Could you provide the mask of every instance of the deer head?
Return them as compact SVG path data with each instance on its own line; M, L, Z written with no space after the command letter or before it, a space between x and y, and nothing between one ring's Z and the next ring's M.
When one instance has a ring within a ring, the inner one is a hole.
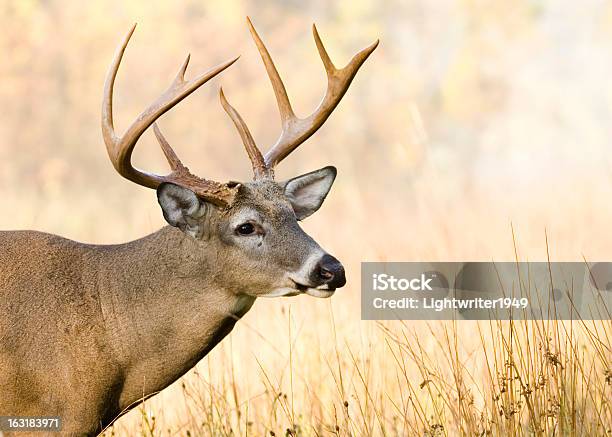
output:
M139 116L121 137L116 135L113 127L112 106L113 86L121 60L135 26L129 31L116 53L106 79L102 111L102 130L110 160L119 174L137 184L157 190L158 201L167 222L198 242L201 251L214 251L219 263L224 263L220 280L237 292L256 297L286 296L304 293L318 297L328 297L346 282L343 266L337 259L327 253L301 229L298 223L318 210L333 184L336 174L335 167L327 167L281 182L274 181L274 167L318 130L330 115L346 92L357 71L378 45L378 41L356 54L345 68L338 69L333 65L313 24L313 35L327 74L327 90L317 109L307 118L299 118L294 114L283 83L269 53L249 19L247 20L250 31L264 63L275 94L281 118L282 130L279 138L264 156L257 147L245 122L220 91L221 104L237 128L253 168L254 181L221 183L194 176L181 162L155 123L158 118L202 85L234 63L238 58L230 60L189 81L184 77L189 60L188 56L169 88ZM172 172L162 176L135 169L131 163L132 151L143 132L151 125Z

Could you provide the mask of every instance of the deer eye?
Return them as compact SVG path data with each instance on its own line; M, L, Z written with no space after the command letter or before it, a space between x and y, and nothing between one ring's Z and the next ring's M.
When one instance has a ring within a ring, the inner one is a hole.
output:
M245 223L240 225L236 228L236 232L240 235L246 236L247 235L251 235L256 232L255 231L255 226L251 223Z

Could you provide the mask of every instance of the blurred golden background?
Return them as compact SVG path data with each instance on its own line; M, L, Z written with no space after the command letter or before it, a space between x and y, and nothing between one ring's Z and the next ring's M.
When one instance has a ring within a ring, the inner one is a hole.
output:
M333 434L359 435L382 432L374 424L389 401L398 401L395 361L385 344L385 329L409 329L400 323L379 324L359 321L359 270L361 261L407 261L546 260L548 248L552 261L609 260L612 253L612 206L612 117L612 2L495 1L354 0L350 2L308 1L114 1L4 0L0 5L0 197L0 229L38 229L84 242L117 243L139 238L165 225L153 192L128 182L115 173L105 152L99 121L104 77L116 47L133 22L139 22L120 69L115 90L115 122L120 132L167 87L188 52L192 55L188 78L239 54L238 62L162 117L159 123L173 147L195 174L222 181L251 178L250 165L234 127L218 101L219 85L246 120L260 148L267 149L281 132L273 92L244 20L249 14L273 56L298 116L313 111L325 89L325 75L309 28L314 21L335 64L342 67L356 51L378 38L382 42L358 74L346 96L322 129L277 168L278 180L328 165L338 166L339 176L322 209L304 223L305 230L347 266L348 285L327 302L306 297L259 301L224 342L181 383L118 422L117 433L197 433L216 435L244 434L250 428L256 435L301 424L307 436L318 424ZM133 161L138 167L157 172L168 171L151 131L137 145ZM456 331L471 374L479 378L484 365L473 335L476 323L463 322ZM285 395L291 390L291 414L283 413L265 381L269 377ZM364 418L353 427L334 429L333 417L341 417L345 398L353 415ZM408 327L421 335L425 350L436 351L429 325L411 322ZM201 417L227 419L228 426L207 430L200 422ZM352 368L339 390L339 368ZM443 433L463 428L449 418ZM147 419L158 418L151 432Z

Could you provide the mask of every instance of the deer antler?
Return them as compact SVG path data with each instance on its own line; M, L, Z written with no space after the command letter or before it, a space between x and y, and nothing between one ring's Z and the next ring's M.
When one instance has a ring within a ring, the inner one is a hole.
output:
M147 108L141 113L122 136L118 137L114 131L112 109L114 84L120 63L128 43L135 29L135 23L117 50L106 78L102 109L102 131L108 154L113 165L119 174L131 181L143 186L155 189L164 182L170 182L190 189L204 199L220 206L226 206L231 205L237 190L234 184L223 184L201 178L190 173L188 168L183 165L161 133L158 127L154 124L154 130L159 143L170 165L172 172L166 176L162 176L150 173L134 168L131 163L132 152L138 140L147 128L161 116L209 80L233 64L238 57L221 64L202 74L193 80L187 81L184 77L190 58L187 57L169 88Z
M313 24L313 34L317 48L327 74L328 83L326 92L320 104L311 115L305 118L298 118L293 111L284 85L268 51L252 24L247 16L247 22L254 41L259 51L272 85L276 98L281 120L282 128L281 134L277 141L263 157L261 153L257 148L246 124L235 109L229 105L222 91L220 93L221 103L238 130L253 165L255 179L268 178L273 178L273 171L275 166L317 131L329 117L346 92L357 72L361 66L378 45L378 40L368 47L358 52L344 68L339 69L335 67L323 45L315 25Z

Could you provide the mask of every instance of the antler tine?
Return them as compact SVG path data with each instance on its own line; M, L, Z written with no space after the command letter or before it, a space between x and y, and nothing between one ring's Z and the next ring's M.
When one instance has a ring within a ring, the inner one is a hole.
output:
M233 64L239 58L237 57L213 68L190 81L185 81L184 76L191 56L187 56L170 87L155 101L146 109L138 117L121 137L117 136L114 129L112 108L113 102L113 89L119 66L128 43L135 29L135 23L125 37L117 50L106 78L102 109L102 130L104 139L111 162L117 171L125 178L143 186L155 189L162 183L167 182L175 183L191 189L203 198L220 205L226 205L232 202L235 192L226 185L200 178L191 174L182 164L157 127L153 128L173 171L169 175L161 176L136 169L131 165L131 156L136 143L145 130L161 116L209 80Z
M136 27L136 23L135 22L124 38L122 43L117 50L114 57L107 75L103 91L104 97L102 111L102 126L103 136L108 149L109 143L113 144L118 141L114 129L112 101L114 85L118 69L120 63L128 43Z
M247 22L250 32L262 59L269 77L272 84L283 125L296 118L292 108L283 82L266 47L256 31L249 17L247 17Z
M190 60L190 54L188 54L183 64L179 70L175 78L175 82L179 83L184 82L184 76Z
M185 167L180 160L164 136L158 126L156 122L152 124L153 126L154 133L163 152L168 162L170 167L173 172L179 171L185 168Z
M266 167L263 156L255 143L247 125L237 111L230 105L225 96L222 88L221 87L219 93L222 106L233 122L240 135L252 165L255 179L272 178L271 170Z
M268 51L253 26L248 16L247 21L253 38L263 60L274 91L281 116L282 128L282 133L277 141L263 157L267 168L272 169L283 159L318 130L331 114L343 97L360 67L379 44L378 40L368 47L358 52L344 68L338 69L334 66L325 49L316 28L313 23L313 36L326 71L328 82L326 93L316 110L309 116L303 119L296 116L293 111L284 85Z

